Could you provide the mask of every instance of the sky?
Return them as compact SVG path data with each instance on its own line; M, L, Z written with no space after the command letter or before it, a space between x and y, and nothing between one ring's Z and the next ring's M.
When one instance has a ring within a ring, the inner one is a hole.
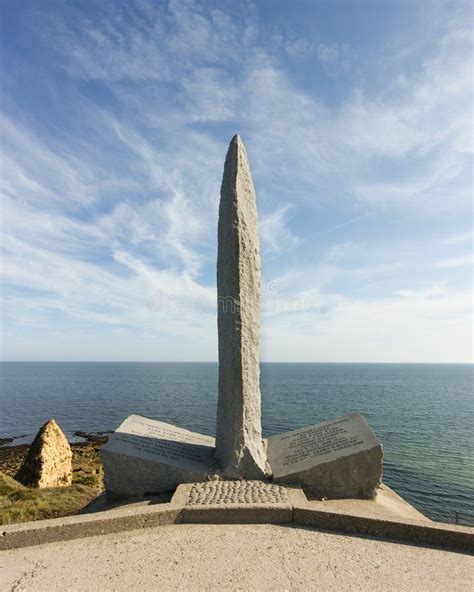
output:
M472 10L469 2L403 1L264 1L44 0L0 1L0 77L2 360L217 361L216 288L217 214L224 159L230 138L238 132L246 147L256 190L262 256L261 361L283 362L472 362Z

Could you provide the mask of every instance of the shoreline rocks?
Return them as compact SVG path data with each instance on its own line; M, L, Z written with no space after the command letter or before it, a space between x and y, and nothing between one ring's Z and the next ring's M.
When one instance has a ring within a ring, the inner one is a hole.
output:
M88 442L95 444L101 445L107 443L108 439L108 435L113 433L113 431L94 432L77 431L73 432L73 436L82 438Z

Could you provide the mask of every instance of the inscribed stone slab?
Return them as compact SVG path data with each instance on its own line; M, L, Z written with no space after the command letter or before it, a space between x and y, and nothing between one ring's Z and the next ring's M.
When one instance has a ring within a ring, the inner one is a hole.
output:
M132 495L143 495L147 493L160 493L173 490L181 483L203 480L207 478L210 463L214 453L214 438L193 432L168 424L136 415L132 415L125 420L101 449L101 455L104 466L104 476L106 487L109 493L121 496Z
M382 446L371 429L359 414L354 413L341 418L268 438L268 457L275 481L296 483L304 486L306 490L317 496L326 497L373 497L381 481L382 469Z

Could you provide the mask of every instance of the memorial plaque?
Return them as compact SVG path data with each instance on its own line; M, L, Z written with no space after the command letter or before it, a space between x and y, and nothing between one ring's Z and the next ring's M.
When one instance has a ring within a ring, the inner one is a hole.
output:
M290 482L302 485L309 491L324 497L373 497L381 480L382 468L382 448L374 433L359 414L354 413L341 418L268 438L267 454L275 481Z
M136 415L132 415L125 420L101 449L101 455L104 466L104 478L108 495L121 497L134 496L172 491L181 483L195 482L206 479L214 452L214 438L186 430L175 426Z
M152 461L194 469L206 470L214 452L214 438L196 433L168 424L136 415L128 417L112 435L103 448L107 451L138 457Z

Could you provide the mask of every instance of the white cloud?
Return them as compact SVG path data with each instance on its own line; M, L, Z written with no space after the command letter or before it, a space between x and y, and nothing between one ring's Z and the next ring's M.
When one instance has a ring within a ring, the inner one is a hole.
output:
M84 126L73 140L25 119L3 116L2 171L4 246L5 317L13 324L53 329L55 313L91 333L105 331L165 335L171 349L161 344L149 355L169 359L215 359L214 276L205 269L214 266L218 195L225 149L224 133L236 126L246 142L261 204L260 230L265 264L276 258L281 264L276 273L285 295L327 304L328 313L266 314L263 346L266 359L323 360L464 360L468 351L467 294L450 285L434 291L421 287L416 276L406 279L414 288L371 298L330 291L335 281L350 278L362 288L372 282L381 282L406 262L372 260L370 250L379 247L342 238L314 256L312 243L368 218L379 208L410 215L468 208L470 193L471 63L469 38L458 23L440 36L436 51L417 68L385 82L382 92L364 89L363 82L336 104L329 103L318 90L296 86L289 67L265 42L269 33L246 17L239 23L222 9L208 12L189 2L171 2L168 8L144 1L124 5L104 4L104 15L91 23L79 10L66 26L57 16L47 25L40 18L43 39L56 47L58 63L75 80L100 82L117 104L114 112L77 93L77 116ZM285 44L288 54L295 58L316 56L327 68L348 66L350 46L298 39ZM472 257L434 254L426 268L447 269L465 265ZM188 308L148 306L159 294ZM29 348L14 331L7 336L13 352ZM55 336L50 347L74 349L74 345ZM351 252L361 259L341 269ZM446 239L446 245L463 241L464 234ZM29 351L40 351L33 340Z
M4 284L36 291L33 298L5 296L4 313L6 317L20 323L28 322L32 313L40 318L52 311L59 311L68 315L73 319L120 327L147 328L174 335L185 333L190 340L204 337L214 320L210 314L203 314L203 307L189 306L185 316L178 306L173 309L158 306L155 297L157 293L170 297L176 302L192 300L209 304L214 295L214 291L198 284L187 274L173 270L157 269L124 250L114 250L113 257L121 265L115 270L107 270L101 265L80 261L39 248L33 248L21 240L3 237L2 242L4 250L2 273Z
M286 205L279 208L270 214L260 218L259 227L263 248L277 254L295 247L299 244L299 239L291 231L288 227L288 212L291 211L291 206Z
M285 48L289 56L293 58L307 58L315 55L324 65L332 64L343 60L346 64L353 50L348 43L341 44L333 43L326 43L311 41L300 37L299 39L287 40L285 44Z
M474 257L473 253L469 253L463 256L448 258L441 260L436 263L436 267L441 268L450 268L469 267L473 265L474 261Z
M359 89L335 107L295 87L268 46L264 50L265 31L259 31L262 41L250 47L241 42L242 29L222 9L209 13L193 4L172 2L167 10L142 2L134 10L138 18L123 28L123 14L110 20L107 27L99 22L94 28L99 43L86 43L74 30L68 31L67 42L61 36L58 46L66 53L73 75L77 56L66 49L73 43L89 54L89 63L96 64L106 59L123 65L123 78L134 82L136 76L127 69L136 62L134 48L128 57L123 56L123 48L134 47L132 40L137 37L140 43L153 43L158 56L164 55L175 86L171 98L156 83L156 91L139 102L134 94L113 80L105 79L123 102L134 101L141 116L170 136L189 136L193 123L238 121L240 130L256 157L253 163L254 170L278 182L293 177L296 190L291 198L309 200L308 187L313 186L322 200L320 186L324 176L345 175L339 182L343 193L352 198L353 187L358 198L371 204L405 205L410 199L414 208L419 201L426 207L425 194L436 184L444 183L447 187L433 198L435 209L443 199L451 181L464 174L464 181L450 195L451 200L466 194L471 111L470 36L457 22L440 35L437 52L416 70L384 85L384 92L368 94ZM331 62L349 51L345 45L325 44L312 40L298 39L286 42L289 51L299 55L318 54L323 61ZM383 182L374 175L361 172L377 170L369 165L380 158L393 159L393 178ZM153 54L138 46L143 76L154 72ZM156 100L167 109L165 118L153 104ZM163 170L155 163L156 174L162 177ZM114 67L105 67L105 72L114 71ZM276 175L274 162L280 162Z
M470 232L461 232L443 239L441 240L445 244L456 244L468 241L472 243L474 236L472 231L468 231Z
M455 203L465 208L470 197L472 144L469 136L472 125L471 106L472 96L471 49L470 36L462 30L448 31L440 40L437 52L416 71L407 76L403 85L389 82L383 92L367 94L358 89L335 108L296 89L282 70L270 64L249 73L248 122L252 143L260 157L260 170L264 169L270 178L273 164L279 162L277 179L292 177L297 188L303 183L318 188L324 175L337 178L347 196L356 195L373 206L408 207L436 210L449 204ZM381 166L392 173L385 174L383 182L376 176ZM307 187L296 195L309 194ZM319 199L324 199L324 193L319 189Z
M264 360L322 362L332 361L361 362L472 362L472 330L468 315L471 308L471 291L454 291L438 286L409 291L401 291L383 299L350 299L338 296L323 295L320 300L328 307L323 314L317 307L313 313L289 315L263 320L262 353ZM289 347L289 343L295 344L295 335L298 335L297 346Z
M235 115L235 104L238 93L234 82L230 76L221 69L211 68L195 68L189 76L183 78L182 83L185 97L183 106L189 115L190 120L196 122L207 122L226 121L232 119Z
M20 190L24 199L37 199L41 201L46 197L50 202L63 203L68 199L74 204L89 203L93 198L95 193L89 184L91 176L88 172L88 165L73 157L63 157L44 143L32 132L0 113L0 131L2 135L2 150L3 154L1 162L2 180L1 189L3 193L13 197L17 197L16 190Z

